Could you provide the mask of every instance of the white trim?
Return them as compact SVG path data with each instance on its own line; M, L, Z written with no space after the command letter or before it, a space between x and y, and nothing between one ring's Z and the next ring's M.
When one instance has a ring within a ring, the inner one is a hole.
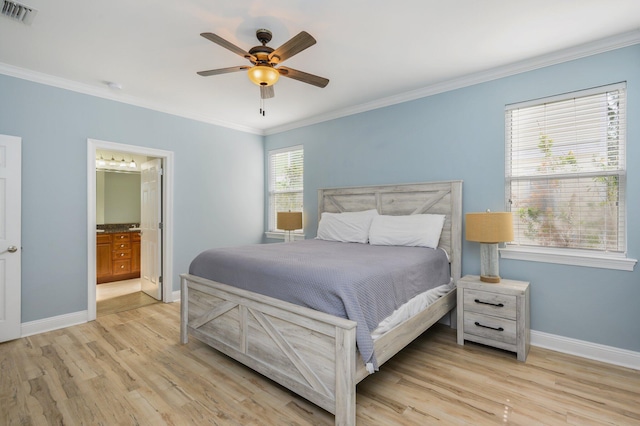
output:
M162 262L163 268L162 301L166 303L172 302L173 280L173 229L174 167L174 152L151 148L104 141L92 139L88 139L87 158L87 226L88 236L87 240L88 256L87 260L88 266L88 300L87 315L88 321L96 320L96 231L96 167L95 163L96 150L100 149L144 155L163 159L163 200L162 204L163 230L163 255Z
M21 337L25 337L55 330L85 323L88 321L88 311L81 311L32 321L21 324Z
M171 105L155 103L144 99L126 95L120 92L115 92L109 89L106 85L98 87L58 77L23 68L18 67L0 62L0 74L6 75L42 84L114 101L147 109L165 113L240 131L253 134L263 135L263 131L258 129L225 121L217 120L208 115L201 114L195 111L189 111L179 110Z
M10 76L119 102L187 118L244 132L261 135L271 135L339 118L401 103L510 76L545 67L605 52L626 47L640 43L640 29L548 54L465 76L371 102L337 110L327 113L263 130L217 120L191 111L177 111L173 106L151 103L145 100L110 91L107 87L97 87L13 66L8 64L0 63L0 73Z
M265 236L270 239L274 239L285 240L285 232L277 231L267 231L266 233L265 231ZM294 241L304 240L305 238L305 234L293 232L291 234L291 239Z
M563 353L582 357L624 367L640 370L640 352L637 352L565 337L531 330L531 345ZM85 323L87 323L88 311L82 311L33 321L21 324L21 337L25 337ZM178 290L171 293L173 301L180 301L181 292Z
M546 333L538 331L531 330L531 345L564 353L633 369L640 370L640 352L636 352L604 345L589 342Z
M181 300L181 291L179 290L175 290L177 291L173 291L172 296L174 302L180 302Z
M574 91L550 96L523 101L505 105L505 111L510 111L557 102L561 101L565 101L578 98L602 94L619 90L626 91L626 81L621 82Z
M271 135L343 117L418 99L518 74L577 59L626 47L640 43L640 30L634 30L629 32L544 55L484 71L428 86L424 88L403 93L371 102L333 111L329 113L267 129L262 134Z
M633 271L637 260L628 258L622 254L616 254L612 253L604 254L598 254L577 250L514 246L506 246L508 247L499 249L500 256L505 259L509 259L530 261L579 266L628 271Z
M268 151L268 156L269 158L273 155L299 150L304 150L304 144L297 144L299 145L294 145L286 147L273 149Z

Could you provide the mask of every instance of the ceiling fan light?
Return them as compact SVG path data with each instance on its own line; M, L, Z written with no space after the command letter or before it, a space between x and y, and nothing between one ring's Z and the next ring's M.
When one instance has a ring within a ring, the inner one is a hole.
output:
M262 86L270 86L274 84L278 81L280 75L278 71L272 67L262 65L258 65L253 67L248 70L248 76L251 81L257 85Z

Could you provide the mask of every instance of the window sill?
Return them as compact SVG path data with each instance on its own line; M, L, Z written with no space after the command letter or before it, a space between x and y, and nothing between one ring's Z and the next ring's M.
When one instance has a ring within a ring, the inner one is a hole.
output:
M274 239L285 240L285 233L283 232L267 231L266 233L265 231L265 236L270 239ZM304 240L305 238L305 234L292 232L291 234L291 238L293 241Z
M499 249L501 258L520 260L590 267L628 271L633 271L637 260L628 258L620 254L596 254L588 253L578 250L567 250L547 248L519 247L510 246Z

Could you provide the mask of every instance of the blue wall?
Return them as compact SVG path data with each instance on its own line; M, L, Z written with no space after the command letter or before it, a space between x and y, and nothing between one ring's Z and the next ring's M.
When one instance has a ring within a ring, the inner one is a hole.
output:
M0 74L0 133L22 137L22 322L87 310L87 138L171 151L175 152L174 197L174 291L179 289L179 273L186 272L192 258L205 248L261 242L263 232L263 157L263 137L232 130L120 103L6 76Z
M175 155L174 258L174 290L178 290L178 274L186 270L192 258L204 248L260 242L265 228L264 150L303 144L305 151L305 231L308 239L316 234L317 188L458 179L464 179L464 212L504 209L504 104L623 81L628 83L628 256L640 258L640 197L640 46L636 45L506 78L270 136L266 138L6 76L0 75L0 133L23 137L22 302L22 322L87 310L86 158L87 138L173 151ZM640 352L640 266L629 272L509 260L501 260L502 276L532 281L532 329L548 333ZM479 272L479 246L464 242L463 274Z
M328 187L464 179L463 211L504 210L504 109L506 104L624 81L628 84L628 125L627 129L628 171L628 257L640 259L640 220L638 216L640 195L640 45L629 47L481 84L269 136L265 140L265 151L303 143L305 152L305 232L308 238L315 236L317 228L317 188ZM501 259L501 276L531 281L531 325L533 330L640 352L640 266L629 272ZM465 242L463 246L463 274L477 274L479 270L479 245Z

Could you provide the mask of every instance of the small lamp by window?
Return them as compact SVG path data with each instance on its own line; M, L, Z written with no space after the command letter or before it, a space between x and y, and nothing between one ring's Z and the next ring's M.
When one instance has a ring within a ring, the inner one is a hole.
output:
M466 241L481 242L481 271L480 280L484 282L493 283L500 283L498 255L498 243L503 242L508 242L513 240L513 221L511 212L492 212L488 211L484 213L466 213Z
M280 229L286 231L285 238L285 242L291 242L291 231L295 230L302 229L302 212L277 212L277 229Z

